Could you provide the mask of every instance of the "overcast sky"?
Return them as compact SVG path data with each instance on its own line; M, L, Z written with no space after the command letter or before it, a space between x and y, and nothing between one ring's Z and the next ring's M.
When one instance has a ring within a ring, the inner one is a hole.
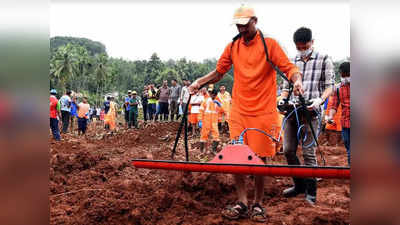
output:
M237 33L236 27L231 25L234 9L238 7L242 1L220 2L193 2L189 3L177 2L134 2L130 3L123 1L115 3L96 3L88 1L82 3L78 1L52 1L50 15L50 36L64 36L83 37L102 42L106 46L108 54L113 57L120 57L131 60L144 59L149 59L152 53L156 52L162 60L186 58L190 60L201 61L207 58L219 58L224 48ZM330 55L335 60L340 60L350 56L350 7L347 1L320 3L313 1L266 2L254 1L247 1L255 10L258 20L258 26L265 34L278 40L291 58L295 56L296 50L292 40L294 31L302 25L312 29L316 50Z

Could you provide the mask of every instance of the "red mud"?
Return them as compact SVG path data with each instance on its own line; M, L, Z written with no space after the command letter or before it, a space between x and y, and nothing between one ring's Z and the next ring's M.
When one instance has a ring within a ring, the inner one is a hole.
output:
M135 158L160 159L169 159L178 123L162 123L137 130L127 130L122 129L113 135L108 135L99 129L96 133L90 129L87 138L70 135L64 136L61 142L50 141L50 185L49 189L50 209L50 224L256 224L247 219L242 219L238 221L230 221L222 218L219 213L225 205L235 202L236 195L232 175L200 173L186 173L170 171L135 169L129 162ZM298 197L291 199L284 198L281 193L283 189L289 187L291 182L289 178L269 177L265 189L265 197L263 202L266 207L268 216L267 224L350 224L350 180L323 180L318 183L318 193L316 206L312 207L305 202L303 197ZM324 146L320 148L324 152L328 165L346 165L346 156L344 147L330 147ZM197 141L190 139L191 153L191 160L198 161L199 151ZM176 160L185 160L182 140L177 151ZM254 198L253 181L248 179L250 189L248 195L250 200ZM274 164L285 163L284 156L278 156L273 159ZM225 144L228 139L224 138Z

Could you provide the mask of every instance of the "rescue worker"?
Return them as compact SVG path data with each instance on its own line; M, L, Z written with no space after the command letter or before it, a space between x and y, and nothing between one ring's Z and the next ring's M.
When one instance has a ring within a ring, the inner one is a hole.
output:
M55 89L51 89L50 92L50 126L54 140L60 141L61 140L59 128L59 118L61 118L60 112L57 108L58 102L58 100L56 96L57 95L57 91Z
M144 89L141 96L141 100L143 108L143 114L144 122L147 122L148 116L148 89L149 89L147 85L146 86L145 84Z
M105 114L106 116L110 108L110 106L111 96L107 96L106 99L106 101L104 103L104 112L103 117L102 119L104 124L104 128L107 130L109 130L109 124L106 124L105 121Z
M86 133L88 118L89 120L89 112L90 106L87 101L87 97L83 97L82 102L77 105L78 113L78 135L83 135Z
M266 38L262 39L262 32L256 28L258 19L254 13L254 9L245 5L243 5L234 12L233 22L237 27L239 35L235 37L233 41L228 44L218 61L215 70L193 82L189 89L192 94L202 85L209 83L215 83L221 80L226 73L230 70L233 65L235 79L233 85L232 103L229 124L231 140L237 140L241 132L247 128L257 128L268 133L274 134L275 127L272 127L277 120L276 99L276 73L266 58L263 41L265 42L268 48L268 54L270 61L286 74L289 79L294 83L294 90L295 94L302 93L302 86L301 75L297 67L292 64L278 43L278 42L271 38ZM255 176L255 199L249 210L245 179L245 175L234 175L237 190L238 202L232 206L228 206L222 211L222 215L229 219L235 220L241 218L250 216L251 220L258 222L265 222L267 217L263 206L264 188L264 176ZM261 133L254 131L248 131L244 138L244 144L246 144L266 163L267 157L271 157L275 155L275 144Z
M342 127L340 122L341 116L341 108L340 104L335 115L332 119L330 119L329 114L331 107L332 109L333 103L333 99L334 99L333 95L337 95L337 91L333 91L331 95L328 99L327 107L325 111L325 122L326 120L325 126L325 130L326 140L328 145L336 145L336 147L339 143L338 136L339 133L340 135L342 131ZM335 89L338 90L339 89L339 85L337 85L337 88L335 85Z
M204 88L199 92L192 96L189 105L190 103L190 113L188 121L191 125L192 127L192 135L195 136L197 135L197 129L199 120L200 106L204 99L204 93L206 92Z
M327 121L332 120L333 117L338 110L339 104L342 108L341 120L342 132L342 137L346 148L348 159L348 165L350 166L351 159L350 144L350 105L351 101L350 96L350 62L344 62L339 66L339 70L341 77L341 82L340 86L338 90L338 95L333 95L332 109L330 109L329 114Z
M138 128L137 118L138 116L138 107L139 101L137 97L137 93L138 92L134 91L131 93L131 97L129 103L130 107L129 116L129 123L128 128L132 128L130 127L133 126L136 128Z
M217 97L218 97L222 104L222 108L224 109L224 113L221 116L221 121L219 124L220 129L225 132L226 132L229 130L228 123L231 105L231 95L226 90L225 86L223 85L222 84L219 88L219 92Z
M170 97L169 95L170 101L170 120L173 121L174 121L174 115L176 115L176 120L178 120L180 116L179 113L179 106L178 102L180 97L181 91L181 86L178 84L176 79L172 79L171 83L170 92Z
M306 113L300 113L299 118L302 121L306 121L303 130L305 130L307 139L303 141L301 150L305 166L317 166L316 149L316 145L313 134L314 133L317 140L319 122L318 115L321 111L321 105L325 102L326 98L330 96L333 89L334 81L334 68L332 60L328 55L317 52L313 47L314 42L311 29L305 27L301 27L294 32L293 41L297 49L298 53L294 61L299 70L303 71L304 95L304 100L313 103L306 108L310 111ZM285 123L283 148L286 159L289 165L300 165L300 161L296 153L300 142L298 135L299 129L296 116L291 116ZM317 190L317 182L316 178L301 178L293 177L293 186L284 190L283 195L288 198L294 197L300 194L305 194L305 200L312 205L316 204ZM284 81L284 87L281 93L282 98L287 98L289 93L288 83ZM311 130L310 122L314 131ZM306 120L311 119L311 121Z
M110 107L107 114L105 116L104 123L106 127L108 124L109 131L110 129L112 134L115 131L116 127L117 107L116 104L114 101L114 97L112 96L110 96Z
M148 96L148 110L149 118L150 122L152 122L156 112L156 105L157 101L156 96L157 90L154 86L154 83L152 83L149 85Z
M210 97L206 98L202 103L200 107L199 122L201 125L200 149L201 153L203 153L209 135L211 132L212 144L212 153L215 154L217 153L217 149L219 142L218 119L218 113L223 112L222 103L216 100L217 94L218 94L216 90L212 90L210 93Z
M128 90L128 96L125 97L124 104L124 114L125 124L127 128L129 124L129 115L130 107L129 102L131 98L131 90Z
M59 103L60 101L60 105L62 120L62 133L67 133L70 120L71 101L71 97L72 92L71 90L67 90L64 95L60 98Z

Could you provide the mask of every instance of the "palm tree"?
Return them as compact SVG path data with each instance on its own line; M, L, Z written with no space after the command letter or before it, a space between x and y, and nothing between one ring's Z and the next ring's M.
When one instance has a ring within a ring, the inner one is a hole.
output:
M62 87L67 88L67 84L68 85L70 89L70 80L77 74L77 70L76 61L72 54L71 54L69 50L71 48L69 45L65 46L60 47L56 53L53 68L51 71L50 75L54 78L58 79Z

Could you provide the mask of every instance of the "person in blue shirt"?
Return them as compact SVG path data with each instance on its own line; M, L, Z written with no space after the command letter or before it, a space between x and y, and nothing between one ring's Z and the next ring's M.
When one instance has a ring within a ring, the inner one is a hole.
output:
M71 103L70 120L70 132L73 133L74 129L74 122L76 117L77 119L77 107L76 96L73 96L72 99Z
M129 121L129 113L130 107L129 102L131 98L131 92L132 91L128 90L128 95L126 98L125 96L124 107L125 124L128 129Z

